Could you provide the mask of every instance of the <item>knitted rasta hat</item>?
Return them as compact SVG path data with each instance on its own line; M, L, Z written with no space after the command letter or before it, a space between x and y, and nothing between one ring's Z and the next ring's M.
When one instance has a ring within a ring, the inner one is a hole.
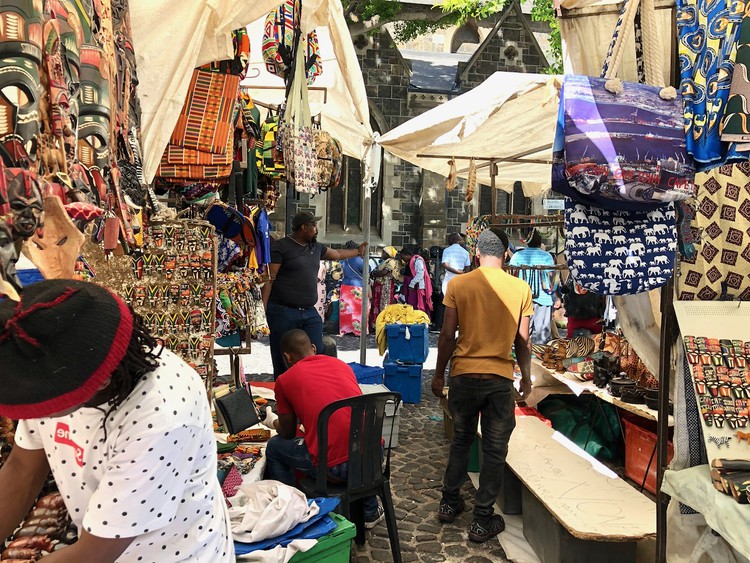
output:
M22 292L20 302L7 299L0 304L0 415L15 419L40 418L78 406L87 401L100 389L123 359L131 339L133 316L125 303L107 289L92 283L69 280L47 280L26 287Z

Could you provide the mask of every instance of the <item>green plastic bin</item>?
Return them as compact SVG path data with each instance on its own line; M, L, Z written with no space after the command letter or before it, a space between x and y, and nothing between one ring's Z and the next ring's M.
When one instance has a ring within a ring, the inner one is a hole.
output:
M351 540L356 536L356 529L355 525L347 520L342 516L334 513L330 513L331 517L337 525L336 529L328 534L320 538L314 547L305 552L299 552L290 559L290 563L301 563L305 562L316 563L349 563L351 548Z

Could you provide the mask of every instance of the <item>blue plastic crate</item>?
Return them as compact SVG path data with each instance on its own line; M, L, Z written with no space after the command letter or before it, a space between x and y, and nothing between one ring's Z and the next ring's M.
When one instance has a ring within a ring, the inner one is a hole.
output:
M400 324L387 324L386 329L387 343L390 360L406 363L421 364L426 361L429 351L429 337L428 326L423 324L414 324L410 325ZM406 338L407 327L409 331L409 339Z
M392 391L401 393L402 402L415 404L421 402L422 390L422 364L403 364L392 362L384 362L385 378L385 384L388 389Z
M383 384L384 380L384 368L377 366L368 366L354 362L348 364L353 371L359 384Z

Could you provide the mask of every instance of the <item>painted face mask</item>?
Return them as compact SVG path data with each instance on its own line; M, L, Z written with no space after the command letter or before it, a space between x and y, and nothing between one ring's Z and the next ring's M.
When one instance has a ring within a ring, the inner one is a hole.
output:
M8 223L0 219L0 293L6 295L15 300L19 300L16 291L21 289L21 284L16 273L16 264L18 257L13 241L13 237L10 226Z
M49 18L44 27L45 63L48 79L50 106L50 123L51 133L62 143L65 156L72 162L75 157L77 139L76 135L78 116L78 95L80 87L80 51L83 40L83 31L78 14L72 5L65 0L49 0L48 7L50 13Z
M78 157L81 163L88 168L92 175L101 177L110 165L110 123L111 117L109 83L109 72L103 52L95 47L87 45L82 48L81 55L81 81L80 110L78 126ZM104 199L103 187L99 186L100 192L100 198Z
M15 240L29 238L43 225L43 205L42 192L38 181L34 173L18 168L6 168L2 171L7 195L11 229Z
M0 75L0 149L4 163L8 166L35 167L36 163L40 129L40 102L42 91L40 76L40 66L42 62L42 0L4 0L0 5L0 41L3 47L2 67L4 71Z
M46 198L44 202L45 224L42 237L38 233L25 243L25 252L46 279L74 279L76 262L81 252L85 237L75 226L69 217L60 199L54 195Z

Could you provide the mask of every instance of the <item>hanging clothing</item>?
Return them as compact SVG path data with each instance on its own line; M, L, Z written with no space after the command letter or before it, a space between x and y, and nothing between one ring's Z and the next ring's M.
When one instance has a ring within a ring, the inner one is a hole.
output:
M318 290L318 299L315 307L324 323L325 321L325 317L327 301L326 281L327 271L326 261L321 261L317 276Z
M362 325L361 321L362 309L362 299L363 291L362 287L342 284L340 293L339 304L339 330L340 334L353 334L357 336L361 336Z
M361 334L362 325L361 321L362 307L362 288L365 264L363 258L359 257L354 257L341 262L343 273L343 277L339 302L339 330L341 335L352 333L358 336Z
M681 72L681 91L683 98L687 151L696 160L696 171L704 171L730 161L748 160L749 153L740 151L735 143L721 143L719 128L724 118L732 78L738 38L744 10L731 8L726 2L714 2L710 0L677 0L676 4L679 53Z
M256 234L255 238L256 242L256 253L260 271L262 272L264 268L271 260L271 239L270 234L271 228L266 209L261 207L254 214L255 218L254 222Z
M528 283L532 290L533 299L535 304L546 306L552 306L553 302L552 295L555 289L549 279L551 270L527 270L521 269L517 276ZM509 262L509 266L523 267L524 266L555 266L554 260L551 254L539 248L527 248L514 254Z

